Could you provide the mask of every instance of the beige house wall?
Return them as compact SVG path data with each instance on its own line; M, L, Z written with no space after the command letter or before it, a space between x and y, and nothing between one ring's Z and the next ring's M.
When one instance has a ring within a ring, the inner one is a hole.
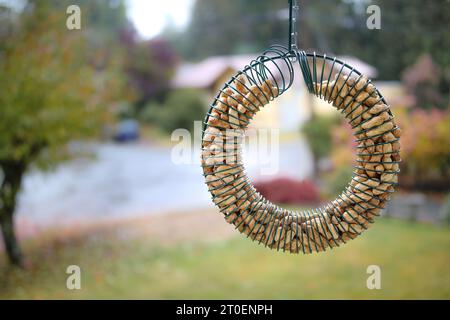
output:
M330 115L337 110L325 101L309 94L303 81L297 81L289 90L266 106L257 114L252 122L252 127L257 128L278 128L282 132L288 133L300 129L301 125L310 118L312 108L317 115ZM403 87L400 82L376 82L374 83L378 89L383 95L389 104L395 105L396 101L400 101L405 92Z

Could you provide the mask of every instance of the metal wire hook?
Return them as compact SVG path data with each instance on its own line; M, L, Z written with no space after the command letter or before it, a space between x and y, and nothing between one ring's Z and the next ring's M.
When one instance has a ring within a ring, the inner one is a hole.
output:
M288 46L289 50L293 52L297 52L298 50L298 40L297 23L299 15L299 11L300 7L299 8L298 0L289 0L289 42Z

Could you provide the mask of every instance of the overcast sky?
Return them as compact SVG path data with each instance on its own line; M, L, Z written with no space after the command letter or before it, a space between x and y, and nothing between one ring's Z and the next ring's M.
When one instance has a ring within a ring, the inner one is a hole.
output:
M161 32L165 25L169 22L179 29L185 27L189 19L190 10L193 4L194 0L128 0L128 15L133 22L137 30L143 38L150 38L155 36Z
M151 38L159 34L167 24L177 28L182 28L186 26L189 20L191 10L195 0L125 0L128 8L128 15L134 24L137 30L143 38ZM0 0L0 4L6 4L20 10L26 2L23 0Z

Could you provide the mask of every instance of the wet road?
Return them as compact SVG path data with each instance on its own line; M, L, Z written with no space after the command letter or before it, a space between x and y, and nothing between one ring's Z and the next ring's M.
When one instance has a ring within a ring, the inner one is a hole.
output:
M123 145L111 144L89 145L90 151L95 155L95 159L76 159L61 165L51 172L32 171L25 177L23 189L19 198L18 219L37 226L68 224L80 221L108 219L112 217L135 216L160 212L189 210L190 211L200 208L212 207L209 194L203 180L202 171L199 164L199 151L191 155L195 162L190 164L174 164L171 158L171 148L136 144ZM253 179L272 177L276 175L287 175L299 178L307 177L311 173L312 161L308 147L304 141L299 138L281 143L275 165L270 166L267 156L249 150L244 153L244 159L248 175ZM264 168L270 168L270 176L261 176Z

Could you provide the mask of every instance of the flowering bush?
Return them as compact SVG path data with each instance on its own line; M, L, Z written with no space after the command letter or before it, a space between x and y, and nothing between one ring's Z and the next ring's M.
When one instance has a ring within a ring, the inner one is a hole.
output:
M434 109L428 111L416 109L410 112L403 111L398 114L397 119L403 131L401 154L404 160L401 166L405 185L431 189L448 189L450 186L450 110L445 111Z
M395 107L394 114L403 133L401 141L401 155L402 159L400 178L400 186L407 188L431 190L450 190L450 111L434 109L429 110L417 109L409 109L401 107ZM332 128L332 146L330 156L334 170L329 180L338 182L342 167L354 165L355 155L355 144L351 129L347 123L343 121L342 125ZM342 186L338 183L335 187ZM333 192L338 188L332 188Z
M278 178L268 181L260 182L255 184L255 188L267 199L272 202L277 203L297 205L316 204L319 202L319 193L313 182L307 180L303 181L299 181L294 179L282 177L283 178Z

